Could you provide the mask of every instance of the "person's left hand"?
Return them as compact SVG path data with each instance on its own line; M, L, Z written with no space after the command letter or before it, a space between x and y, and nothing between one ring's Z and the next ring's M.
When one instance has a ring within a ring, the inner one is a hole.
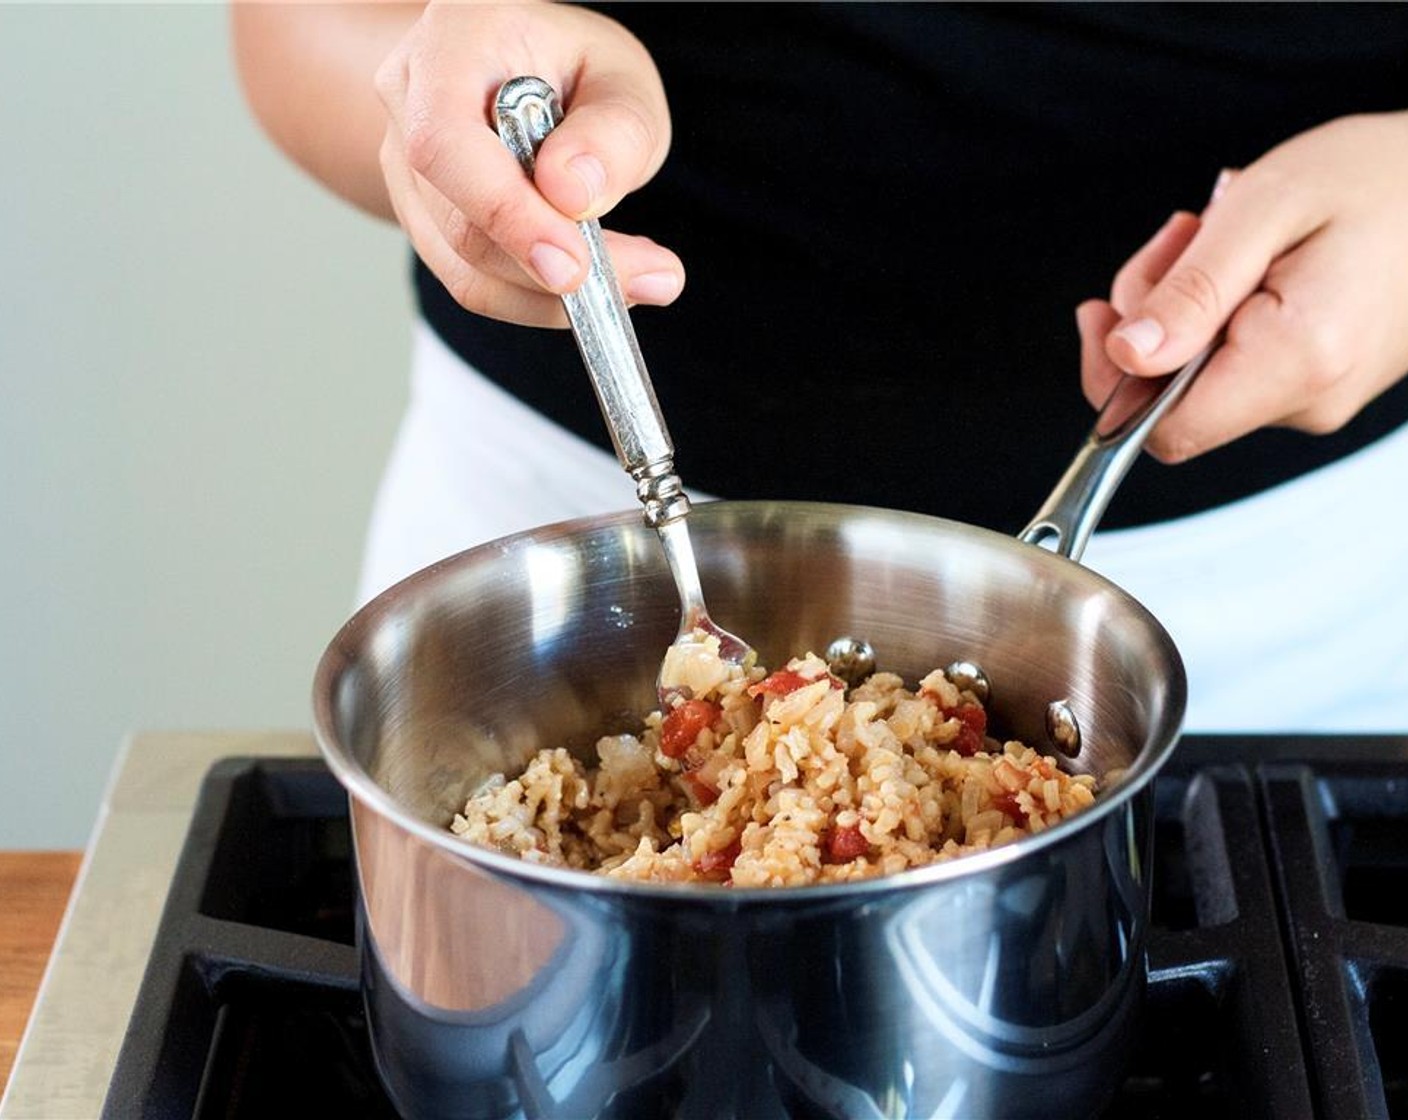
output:
M1089 300L1076 309L1082 344L1082 388L1093 405L1101 406L1124 371L1147 376L1168 373L1186 363L1226 326L1225 340L1185 397L1152 434L1147 448L1164 463L1182 462L1266 425L1326 434L1346 424L1362 407L1408 372L1408 112L1344 117L1292 138L1246 168L1224 176L1212 201L1200 216L1179 212L1118 271L1109 301Z

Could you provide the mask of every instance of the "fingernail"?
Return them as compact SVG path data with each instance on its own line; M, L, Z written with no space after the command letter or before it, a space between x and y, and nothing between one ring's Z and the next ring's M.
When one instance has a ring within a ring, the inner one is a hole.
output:
M555 291L568 288L579 272L579 265L575 258L559 247L547 242L537 242L531 248L528 254L529 262L545 286Z
M1229 169L1223 169L1219 174L1217 178L1208 203L1216 202L1222 196L1234 177L1234 173Z
M605 191L607 183L606 171L600 160L591 154L583 153L574 157L567 163L567 167L582 183L586 191L586 202L582 209L586 212L591 210Z
M673 300L680 292L682 285L681 280L677 273L669 272L651 272L634 276L627 282L626 293L627 297L636 302L656 304L664 304Z
M1161 325L1154 319L1144 318L1120 326L1112 333L1122 338L1142 357L1148 357L1154 353L1164 341L1165 333Z

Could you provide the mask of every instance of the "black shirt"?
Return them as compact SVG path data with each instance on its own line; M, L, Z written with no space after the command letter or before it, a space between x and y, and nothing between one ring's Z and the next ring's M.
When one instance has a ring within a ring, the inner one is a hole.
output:
M1235 4L861 5L634 4L602 7L641 38L659 65L674 120L673 149L660 175L607 216L610 227L649 235L680 253L690 279L672 308L636 310L633 320L677 449L676 465L685 484L726 497L846 501L926 512L1013 532L1029 519L1088 430L1093 414L1080 392L1076 303L1107 292L1116 270L1175 209L1201 209L1221 168L1243 166L1293 134L1346 113L1408 109L1408 5ZM1248 495L1344 456L1408 421L1408 381L1401 381L1333 436L1264 430L1175 468L1145 458L1132 472L1102 524L1113 528L1193 513ZM609 450L610 443L570 335L491 322L460 309L419 262L416 283L427 322L471 364L559 423Z

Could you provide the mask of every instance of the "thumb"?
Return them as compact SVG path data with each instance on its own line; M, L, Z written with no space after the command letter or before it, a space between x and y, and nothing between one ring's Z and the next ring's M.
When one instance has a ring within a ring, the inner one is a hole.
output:
M1250 167L1230 181L1204 215L1199 230L1185 250L1109 335L1105 348L1110 359L1123 370L1140 375L1158 375L1177 369L1209 344L1243 301L1259 288L1274 259L1313 231L1315 222L1309 210L1280 182L1256 175Z
M536 160L535 181L540 192L559 211L576 220L599 217L617 204L623 196L647 182L661 166L669 147L671 131L669 112L659 78L652 65L637 66L584 75L574 88L563 119L543 143Z

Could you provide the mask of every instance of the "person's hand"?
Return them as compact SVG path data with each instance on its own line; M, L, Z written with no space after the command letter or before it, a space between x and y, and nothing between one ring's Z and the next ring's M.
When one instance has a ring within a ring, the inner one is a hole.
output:
M670 119L659 76L645 48L616 22L578 7L548 3L489 5L432 2L377 72L376 87L390 114L380 159L396 216L423 260L462 306L485 315L529 325L564 326L566 321L558 295L575 289L587 275L587 248L574 222L602 215L658 171L670 143ZM496 135L492 112L495 94L505 79L533 74L553 85L564 103L565 118L544 142L536 160L535 187ZM629 302L667 305L677 296L684 282L683 265L673 253L646 238L607 233L606 244Z
M1181 462L1264 426L1283 426L1314 433L1333 432L1408 371L1408 112L1342 118L1297 136L1239 172L1225 173L1203 214L1178 213L1118 271L1109 301L1089 300L1076 310L1082 345L1082 383L1086 398L1099 407L1124 371L1146 376L1167 373L1187 362L1226 326L1226 339L1181 403L1157 427L1147 446L1163 462Z

